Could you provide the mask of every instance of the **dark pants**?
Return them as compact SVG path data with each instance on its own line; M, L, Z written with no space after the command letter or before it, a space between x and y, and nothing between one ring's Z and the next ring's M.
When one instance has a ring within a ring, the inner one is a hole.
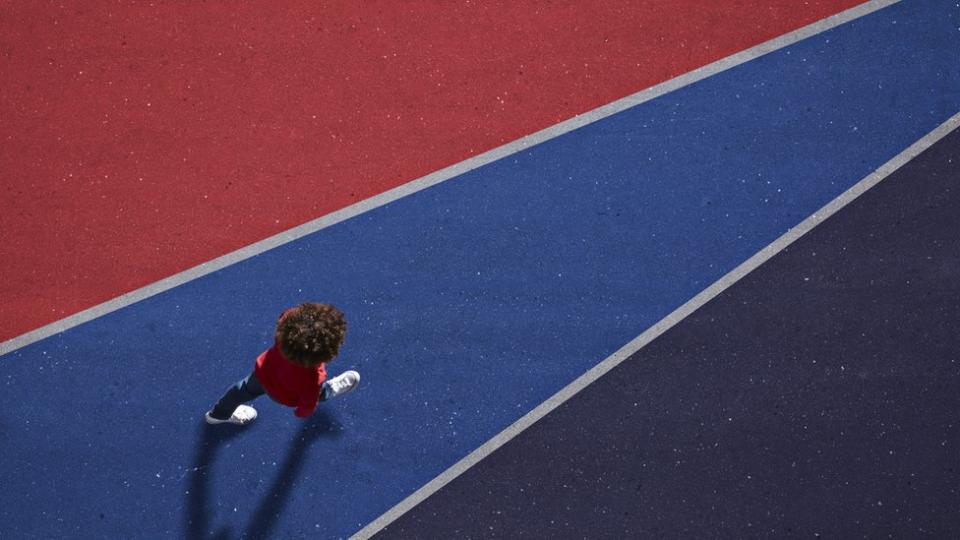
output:
M216 404L211 411L211 416L216 419L223 420L229 419L240 404L250 401L264 394L264 389L253 372L245 378L239 381L227 389L225 393Z
M259 397L266 393L264 389L254 373L250 373L247 377L230 386L211 411L211 416L216 419L223 420L229 419L240 404L250 401ZM319 400L323 402L326 398L326 386L321 389Z

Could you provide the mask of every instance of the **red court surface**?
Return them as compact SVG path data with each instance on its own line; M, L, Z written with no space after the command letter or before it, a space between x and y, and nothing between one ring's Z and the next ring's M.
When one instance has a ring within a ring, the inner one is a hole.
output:
M860 3L851 0L795 2L784 0L711 2L686 0L649 2L624 8L600 0L564 6L514 3L392 3L321 5L311 2L270 3L89 2L66 5L50 2L7 3L0 8L0 179L4 204L0 217L0 341L11 338L596 107Z

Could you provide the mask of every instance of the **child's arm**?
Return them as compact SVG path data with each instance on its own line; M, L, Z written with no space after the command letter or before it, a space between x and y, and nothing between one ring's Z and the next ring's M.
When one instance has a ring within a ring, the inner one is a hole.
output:
M297 417L304 418L309 417L315 409L318 403L319 399L320 388L317 388L316 392L305 395L301 395L294 413Z

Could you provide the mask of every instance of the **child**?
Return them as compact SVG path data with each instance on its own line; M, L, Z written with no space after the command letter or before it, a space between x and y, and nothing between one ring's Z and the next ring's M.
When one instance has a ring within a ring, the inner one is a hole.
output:
M347 327L343 314L335 306L313 303L305 303L284 312L279 318L275 333L275 345L257 357L252 373L229 388L212 409L206 413L206 421L210 424L231 423L245 426L257 418L256 410L242 403L252 400L266 393L276 402L295 408L295 415L302 418L309 417L319 402L349 393L357 387L360 377L356 371L348 371L330 380L326 380L325 364L336 357L343 342Z

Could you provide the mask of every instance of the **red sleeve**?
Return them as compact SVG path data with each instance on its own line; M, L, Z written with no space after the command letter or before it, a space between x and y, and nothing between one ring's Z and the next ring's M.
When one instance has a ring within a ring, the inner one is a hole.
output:
M320 385L315 390L306 394L301 394L296 408L294 414L298 417L305 418L311 415L318 403L320 391Z

